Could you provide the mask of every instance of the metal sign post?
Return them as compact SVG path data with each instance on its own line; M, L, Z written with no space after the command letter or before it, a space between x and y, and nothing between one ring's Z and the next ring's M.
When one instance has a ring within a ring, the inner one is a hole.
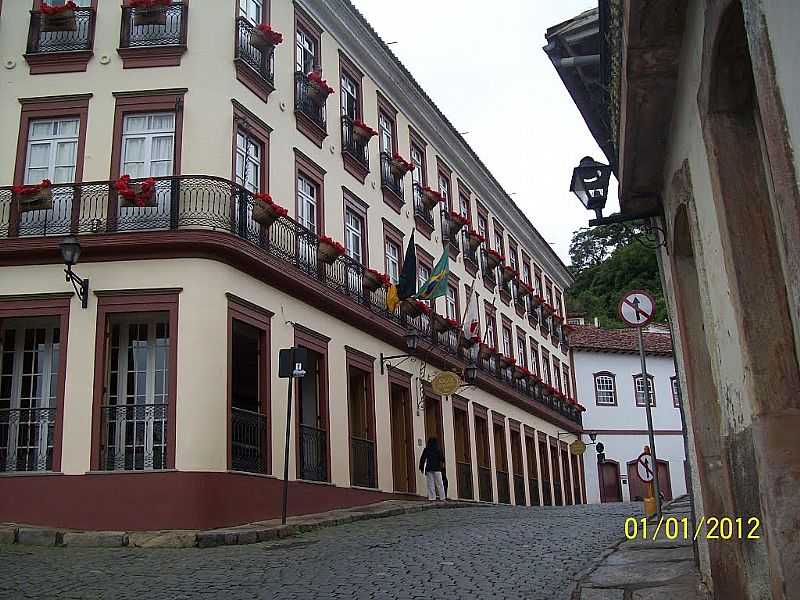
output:
M287 520L288 488L289 456L292 415L292 392L295 379L302 378L305 374L304 366L306 354L305 349L292 348L280 350L279 361L279 377L288 378L288 397L285 441L282 508L282 524L285 525Z
M619 304L618 311L621 318L628 326L637 328L639 349L641 364L642 387L646 412L650 453L653 465L653 482L657 516L660 518L662 509L661 505L660 488L658 478L658 471L649 388L649 379L647 374L646 357L642 328L652 320L655 312L655 300L649 293L639 290L625 293Z

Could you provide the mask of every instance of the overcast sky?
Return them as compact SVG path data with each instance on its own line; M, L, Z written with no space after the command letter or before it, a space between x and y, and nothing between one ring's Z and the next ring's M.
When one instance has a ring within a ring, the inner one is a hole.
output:
M386 42L396 42L390 47L460 132L468 132L464 137L565 263L569 263L568 248L572 232L587 224L590 215L568 191L572 170L582 156L590 155L599 160L605 160L550 61L542 49L545 29L598 5L596 0L439 0L404 0L398 3L385 0L352 0ZM615 194L609 194L611 198L605 215L617 210ZM509 129L512 122L520 126Z

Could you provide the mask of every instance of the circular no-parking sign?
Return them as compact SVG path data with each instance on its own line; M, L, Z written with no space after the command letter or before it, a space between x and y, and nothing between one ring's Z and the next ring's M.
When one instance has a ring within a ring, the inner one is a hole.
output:
M642 327L651 321L655 312L655 301L652 295L648 292L640 290L636 290L625 293L618 306L618 313L621 319L630 327Z
M647 453L642 453L637 459L636 465L638 478L647 484L654 479L654 473L652 456Z

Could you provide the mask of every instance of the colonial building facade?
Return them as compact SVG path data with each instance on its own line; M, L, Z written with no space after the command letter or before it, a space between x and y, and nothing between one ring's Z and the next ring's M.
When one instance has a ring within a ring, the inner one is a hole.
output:
M4 59L0 151L0 201L0 486L0 521L100 529L199 528L258 520L279 515L288 381L278 377L278 350L295 346L307 350L306 376L295 385L289 447L290 513L305 513L423 493L424 479L415 468L426 437L437 436L444 446L450 497L533 505L584 502L583 468L565 449L581 432L581 409L575 402L562 296L572 278L554 253L465 142L352 5L344 0L204 2L189 0L146 8L127 1L83 0L67 11L33 0L0 4L0 54ZM450 255L449 293L428 306L407 303L388 311L383 273L396 282L413 231L420 281L446 248ZM74 235L82 251L74 271L89 281L86 303L65 279L60 243ZM435 395L429 381L442 370L461 372L477 360L476 378L448 398ZM458 325L472 291L479 297L481 349L463 347ZM382 357L407 353L404 341L411 332L419 337L414 357L386 360Z
M636 474L636 460L649 443L644 395L645 385L642 377L637 335L633 329L608 330L593 326L579 326L570 338L574 361L578 396L586 408L583 418L585 433L596 435L596 442L603 443L604 457L599 462L595 444L589 444L583 457L585 470L588 502L614 502L643 499L646 494L646 488ZM651 404L660 490L666 500L686 494L687 476L677 379L672 355L671 334L653 326L644 336L647 365L647 392Z
M699 566L718 598L797 598L800 593L800 445L797 440L800 412L800 191L798 187L798 142L800 135L800 88L795 74L800 45L793 25L800 21L800 4L793 0L599 1L599 13L587 14L548 30L548 52L618 178L621 213L633 218L647 216L661 229L659 254L676 345L682 394L686 408L696 518L725 516L759 520L759 534L728 540L698 534ZM577 55L590 64L589 69L573 69Z

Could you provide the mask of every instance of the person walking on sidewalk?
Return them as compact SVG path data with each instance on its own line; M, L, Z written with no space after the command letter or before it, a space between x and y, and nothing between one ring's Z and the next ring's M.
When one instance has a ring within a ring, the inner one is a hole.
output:
M428 492L428 499L432 501L437 499L437 492L439 500L446 501L446 495L443 484L442 469L444 462L444 457L442 452L435 437L430 437L422 453L419 464L419 470L426 475Z

